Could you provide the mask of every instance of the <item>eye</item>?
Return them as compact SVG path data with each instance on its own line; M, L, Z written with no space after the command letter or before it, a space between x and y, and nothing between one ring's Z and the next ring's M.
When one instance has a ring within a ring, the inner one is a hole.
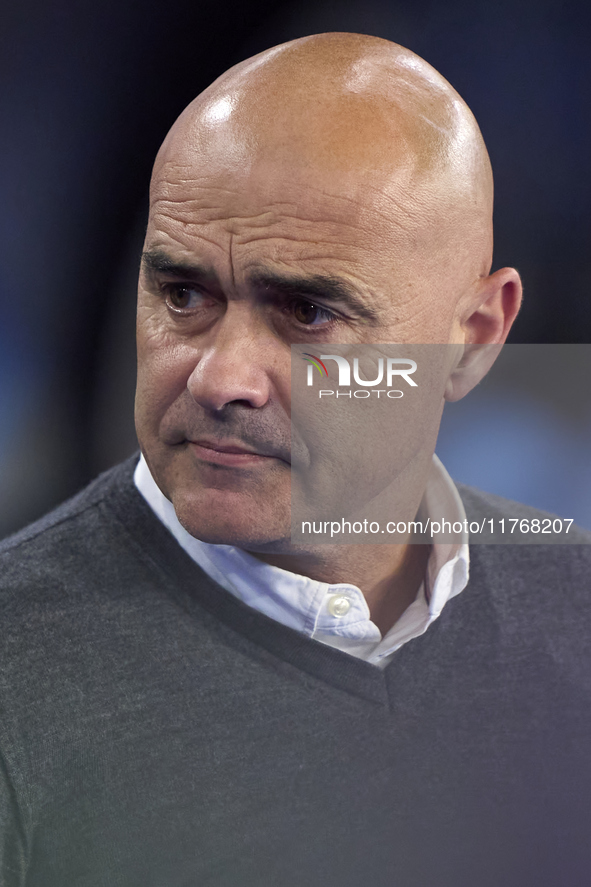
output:
M306 300L298 299L291 303L291 310L295 319L300 323L306 325L319 325L329 323L338 319L334 313L324 308Z
M187 285L168 285L165 289L167 305L174 310L181 311L196 309L202 306L204 299L203 293L194 287Z

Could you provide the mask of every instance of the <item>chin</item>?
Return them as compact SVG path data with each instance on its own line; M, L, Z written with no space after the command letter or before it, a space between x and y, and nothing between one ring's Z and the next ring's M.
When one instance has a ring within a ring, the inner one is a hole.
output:
M254 508L252 502L219 502L203 501L201 496L196 500L182 496L172 498L178 519L184 529L197 539L210 544L224 544L264 552L284 551L290 545L291 533L290 507L278 508L276 502L266 508L259 501Z

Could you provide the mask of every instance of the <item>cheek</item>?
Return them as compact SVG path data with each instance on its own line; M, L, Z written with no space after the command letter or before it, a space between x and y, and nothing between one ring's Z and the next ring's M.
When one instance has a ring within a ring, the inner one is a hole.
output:
M137 339L138 361L136 400L136 423L139 437L147 431L156 432L168 410L186 390L188 380L194 368L196 359L193 349L173 341L163 334L147 330L138 324L138 335Z

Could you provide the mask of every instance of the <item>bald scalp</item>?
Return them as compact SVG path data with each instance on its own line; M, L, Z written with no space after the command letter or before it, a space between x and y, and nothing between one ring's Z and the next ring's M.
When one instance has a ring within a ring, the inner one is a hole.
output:
M272 168L310 181L311 187L342 193L344 197L366 194L376 212L404 214L422 248L427 241L435 253L451 251L472 275L487 275L492 261L492 173L484 141L470 109L454 89L434 68L409 50L384 39L351 33L329 33L302 38L267 50L229 69L188 106L173 126L158 155L152 181L153 198L172 180L225 172L246 178L252 170L259 189L263 171Z

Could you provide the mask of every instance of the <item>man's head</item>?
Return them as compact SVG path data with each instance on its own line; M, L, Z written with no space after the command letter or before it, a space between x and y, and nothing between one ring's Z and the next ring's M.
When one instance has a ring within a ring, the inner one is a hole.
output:
M267 550L289 535L290 471L290 345L300 343L325 350L330 343L436 343L464 345L503 342L519 307L520 285L516 271L504 268L489 276L492 253L492 175L479 127L464 102L437 72L413 53L385 40L353 34L323 34L278 46L232 68L196 99L173 126L158 155L152 180L150 214L139 290L137 427L140 443L155 478L189 532L205 540ZM450 398L462 395L452 377L446 392Z

